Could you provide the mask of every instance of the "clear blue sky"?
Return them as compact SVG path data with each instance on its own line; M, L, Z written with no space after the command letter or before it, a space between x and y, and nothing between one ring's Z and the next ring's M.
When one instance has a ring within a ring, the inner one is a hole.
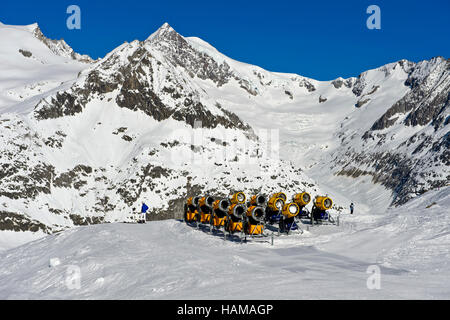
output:
M94 58L101 57L125 41L144 40L166 21L182 35L199 37L210 43L223 53L237 60L257 65L272 71L296 73L321 80L329 80L334 78L356 76L363 71L405 58L414 61L418 61L436 56L450 57L450 0L407 1L403 0L315 1L284 0L262 1L233 0L221 1L169 0L165 1L109 0L14 1L2 0L0 6L0 22L7 24L30 24L37 21L46 36L56 39L64 38L77 52L90 55ZM76 3L81 9L81 30L67 30L66 25L66 7ZM366 10L373 3L381 8L381 30L369 30L366 26L367 15Z

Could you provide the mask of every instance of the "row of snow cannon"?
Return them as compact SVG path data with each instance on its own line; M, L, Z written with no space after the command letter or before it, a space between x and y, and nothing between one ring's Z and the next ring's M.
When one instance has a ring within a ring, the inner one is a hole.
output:
M278 223L279 231L288 233L299 228L296 222L303 218L311 219L311 222L328 220L329 216L327 210L331 209L333 203L332 199L327 196L316 196L313 201L313 207L310 213L305 207L310 203L312 198L308 192L303 192L295 194L291 202L287 202L287 197L284 192L280 192L273 194L269 197L261 194L253 195L249 200L243 192L236 192L228 198L221 198L217 199L208 195L191 197L187 199L184 209L184 219L186 223L192 223L209 225L217 229L224 228L224 230L232 234L238 232L244 233L247 235L263 235L266 224L273 225Z

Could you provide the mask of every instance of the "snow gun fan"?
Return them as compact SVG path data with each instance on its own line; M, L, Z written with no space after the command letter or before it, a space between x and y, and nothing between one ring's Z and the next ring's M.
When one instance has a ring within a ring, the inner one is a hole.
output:
M244 204L238 203L234 203L236 204L231 204L228 209L228 218L225 224L225 229L232 234L236 232L242 232L243 230L244 215L246 211L246 207Z
M283 199L286 203L287 199L287 197L285 193L283 192L278 192L280 193L276 193L273 195L274 197Z
M184 207L184 220L187 222L194 222L198 220L198 213L199 215L198 209L200 197L195 196L197 197L192 197L188 198L186 203Z
M288 233L292 230L298 230L299 227L295 221L295 219L300 212L300 209L298 205L294 202L290 203L288 203L284 204L282 211L282 217L281 217L279 222L280 232L284 232Z
M229 208L231 204L229 200L227 199L223 199L221 200L217 200L213 202L212 210L213 214L213 225L215 228L219 228L225 225L225 221L227 220L227 213Z
M252 206L247 209L246 214L247 219L246 220L245 233L249 235L259 235L263 234L264 230L264 222L265 212L263 207L259 206Z
M273 224L279 222L279 221L281 217L281 212L285 203L286 199L286 195L284 193L280 192L280 193L273 194L269 199L269 200L266 207L265 218L266 222L267 222L272 225Z
M333 203L332 200L327 196L316 196L315 200L314 198L313 206L311 214L313 220L318 222L329 221L331 221L329 213L326 211L332 208Z
M231 204L244 204L246 200L246 195L242 192L237 192L232 195L230 200L231 202Z
M200 214L200 223L209 223L211 222L214 199L210 196L203 196L205 197L200 198L199 202Z
M267 199L266 198L264 195L259 194L251 197L249 202L248 206L265 206L266 204Z
M300 212L299 211L298 217L303 218L307 218L309 214L308 210L306 209L306 205L308 205L310 203L311 199L311 197L309 193L307 192L302 192L294 195L293 202L297 204L299 208Z

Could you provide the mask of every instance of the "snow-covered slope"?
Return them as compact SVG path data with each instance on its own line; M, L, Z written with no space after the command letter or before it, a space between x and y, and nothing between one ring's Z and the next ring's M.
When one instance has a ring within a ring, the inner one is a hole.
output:
M224 241L220 234L212 235L175 220L155 221L143 225L131 224L108 224L80 227L62 232L0 254L0 299L245 299L422 299L449 299L450 217L442 211L450 206L448 188L439 192L432 191L402 207L390 209L387 215L382 212L358 212L356 216L342 215L342 226L325 226L313 228L301 235L282 236L274 239L274 247L269 242L240 244L232 241ZM381 271L379 289L368 289L367 284L369 278L368 267L377 265Z
M2 42L0 49L0 112L12 111L16 113L21 111L21 104L34 104L53 90L63 84L74 80L80 71L88 67L92 60L86 56L81 56L73 51L63 40L50 40L43 35L37 24L25 26L13 26L0 23L0 38Z
M0 103L0 195L1 229L51 232L75 225L130 219L144 201L149 204L152 220L179 216L186 195L208 192L224 196L236 190L244 190L247 194L285 190L289 195L305 189L314 195L327 192L337 198L335 211L352 201L365 207L367 195L348 192L354 185L380 183L384 209L391 203L400 204L428 190L448 185L448 76L449 62L441 57L415 64L404 60L365 72L355 78L318 81L293 74L280 74L230 59L202 40L194 37L184 38L166 23L146 40L124 43L96 63L84 64L68 59L67 50L60 50L36 36L36 26L14 27L1 25L0 30L10 29L18 34L12 39L4 32L8 50L4 55L10 57L1 68L15 65L16 51L27 43L34 45L23 49L34 53L18 53L20 59L32 59L17 74L31 74L38 58L49 65L36 71L36 77L44 77L57 62L76 67L65 81L27 99ZM4 86L17 87L9 73L4 80ZM348 176L358 178L346 184ZM321 189L309 176L321 182ZM66 48L62 42L57 48Z

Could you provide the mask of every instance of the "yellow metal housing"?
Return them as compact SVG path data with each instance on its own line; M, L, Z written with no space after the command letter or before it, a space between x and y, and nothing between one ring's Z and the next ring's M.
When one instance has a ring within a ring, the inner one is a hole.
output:
M244 193L242 192L236 192L231 198L231 203L234 204L241 203L241 204L245 203L246 199L246 197Z
M326 196L319 196L314 199L314 204L318 209L323 210L329 210L332 206L333 202L332 202L331 198L330 198Z
M211 214L206 214L208 213L201 212L200 217L200 222L203 223L209 223L211 219Z
M251 235L257 235L262 234L264 230L264 226L262 225L255 225L249 224L247 228L247 233Z
M283 206L282 214L287 218L292 218L298 215L299 211L300 211L299 207L296 203L292 202L294 203L288 203Z
M234 232L239 232L243 230L243 223L242 221L236 222L229 220L228 222L227 231Z
M187 206L190 212L191 211L195 211L197 208L200 197L191 197L187 199Z
M235 203L230 206L228 210L229 215L234 217L237 219L242 219L244 215L245 211L245 207L244 205L239 203Z
M198 212L196 211L192 212L188 211L190 212L187 212L186 216L186 220L190 222L192 221L196 221Z
M307 205L311 200L311 198L310 194L306 192L301 192L303 193L299 193L294 196L294 202L298 205L302 207Z
M221 199L223 200L218 200L214 201L213 206L212 206L214 211L221 211L225 213L227 212L230 205L230 203L228 199Z
M253 195L250 199L250 205L255 206L260 206L265 204L266 202L266 197L264 195L258 194L260 195Z
M278 197L273 196L269 199L268 203L268 207L273 211L277 211L282 210L283 207L285 203L285 199L284 201L283 199Z
M264 215L265 213L263 208L259 206L252 206L250 207L249 207L246 213L247 216L252 218L257 222L259 222L263 220L264 219Z
M199 205L202 209L202 207L212 208L212 207L214 200L213 198L209 196L204 196L206 197L202 197L199 201Z
M282 198L286 203L287 198L286 194L283 192L278 192L280 193L276 193L271 197L280 198Z
M226 218L227 217L220 218L216 216L214 216L213 221L213 225L217 227L224 226L224 225Z

